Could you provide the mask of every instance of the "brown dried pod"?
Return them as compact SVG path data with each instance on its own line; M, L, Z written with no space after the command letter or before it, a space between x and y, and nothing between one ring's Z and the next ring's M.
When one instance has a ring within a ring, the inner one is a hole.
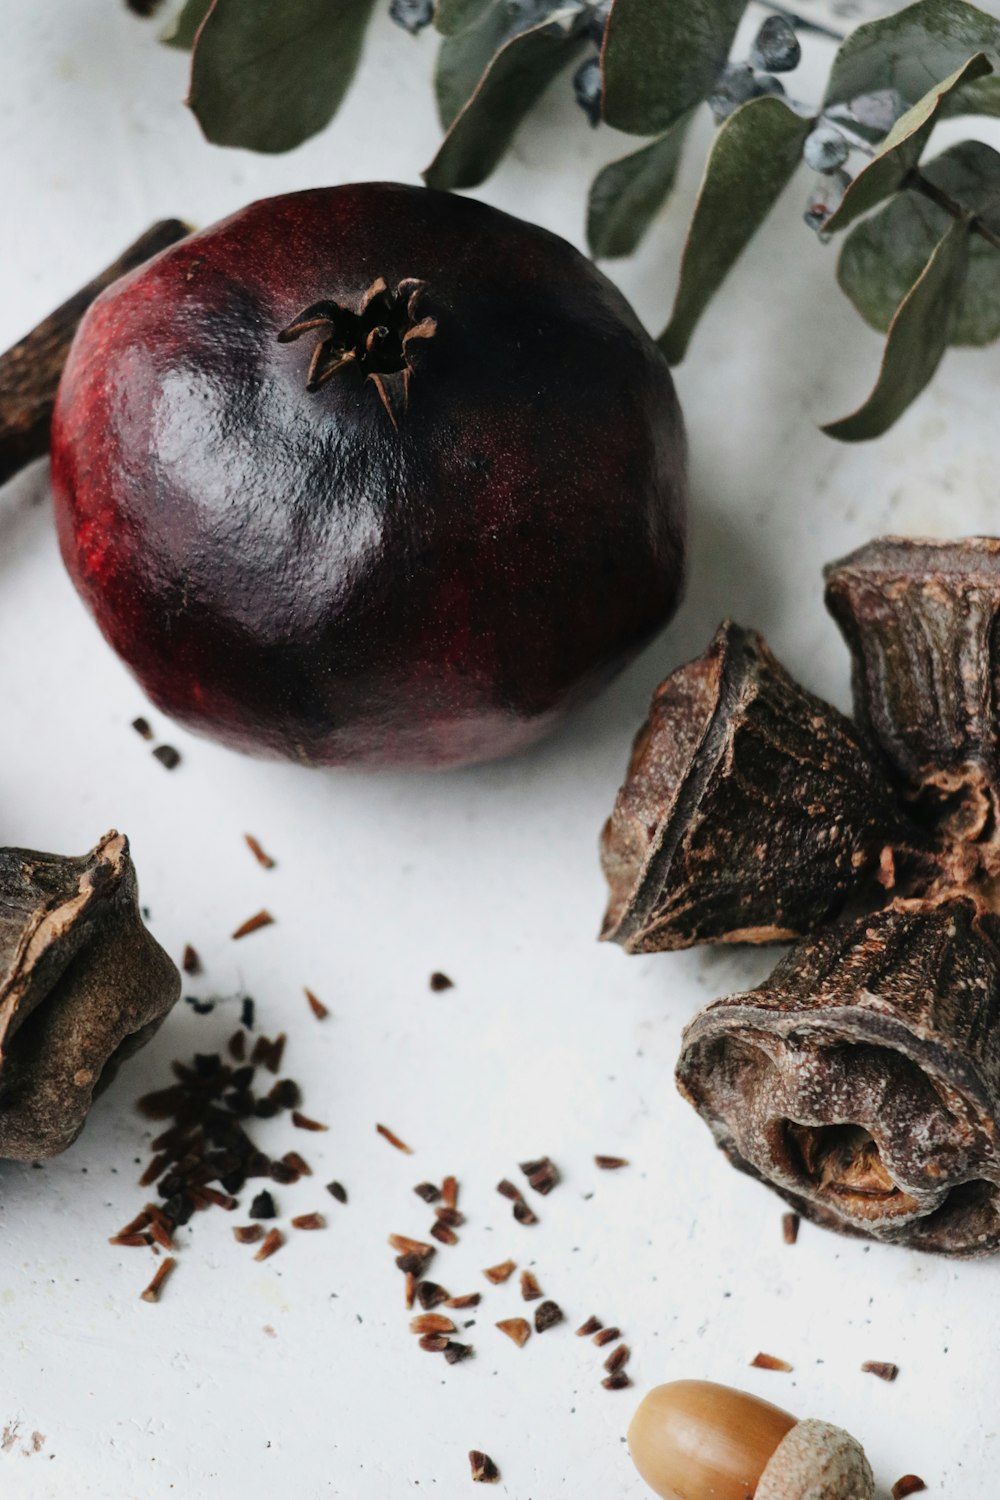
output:
M1000 1250L1000 1147L996 1138L1000 1100L1000 920L966 896L947 901L898 901L870 917L842 923L794 948L762 986L716 1001L701 1012L685 1031L677 1076L680 1090L701 1113L734 1166L768 1181L799 1213L829 1227L927 1250L974 1258Z
M655 692L648 717L635 742L627 775L602 836L602 864L611 892L601 936L637 953L678 948L705 942L771 942L812 931L837 915L865 876L876 872L885 845L913 841L885 773L847 717L793 682L757 633L726 622L703 656L674 672Z
M0 849L0 1158L35 1159L52 1156L68 1147L79 1135L95 1095L108 1085L121 1062L149 1040L180 995L181 981L177 969L144 926L139 909L136 878L126 838L112 831L85 857L69 858L19 849Z
M874 541L826 569L826 601L852 652L855 718L881 750L907 796L933 815L946 815L953 832L978 839L1000 811L1000 765L997 746L997 618L1000 613L1000 539L923 540L889 537Z

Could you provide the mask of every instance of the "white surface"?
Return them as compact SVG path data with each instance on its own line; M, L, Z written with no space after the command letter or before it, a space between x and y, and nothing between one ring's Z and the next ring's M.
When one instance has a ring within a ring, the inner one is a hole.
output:
M0 1165L0 1472L3 1497L349 1497L354 1500L470 1494L466 1450L484 1447L503 1469L497 1492L521 1500L642 1496L622 1438L639 1391L669 1377L714 1377L849 1427L866 1444L883 1491L905 1470L921 1472L937 1495L986 1500L997 1493L995 1264L958 1265L846 1241L805 1226L794 1250L781 1244L779 1200L729 1170L671 1084L680 1028L702 1001L761 977L774 957L728 951L632 960L593 941L604 899L594 846L651 689L667 669L700 649L723 614L757 626L808 685L847 702L847 657L820 601L820 564L879 531L996 531L997 353L950 353L931 390L882 443L851 449L831 444L814 423L848 409L872 380L879 347L834 287L833 255L796 224L808 185L794 186L705 321L679 377L694 457L693 559L688 601L677 623L609 693L536 753L512 763L441 778L326 775L242 760L152 720L185 758L169 776L127 725L147 705L86 616L59 566L41 465L0 494L0 839L76 853L114 824L130 834L155 932L175 957L192 941L208 970L187 992L256 996L262 1028L290 1032L286 1064L330 1134L307 1137L278 1122L261 1131L265 1144L303 1150L317 1176L278 1197L290 1213L322 1208L328 1231L297 1236L263 1267L232 1242L227 1214L200 1215L159 1306L136 1299L153 1268L146 1251L112 1249L105 1241L143 1202L134 1178L149 1135L131 1101L165 1079L170 1059L218 1046L236 1024L236 999L199 1018L185 1004L99 1104L79 1145L43 1170ZM186 64L112 0L17 0L5 7L0 96L5 217L0 342L5 347L155 218L172 213L205 223L257 195L321 182L375 176L414 181L438 139L427 83L432 47L377 21L360 76L334 129L288 158L262 159L208 148L180 103ZM411 1340L386 1232L424 1233L431 1219L411 1185L457 1173L468 1223L458 1249L440 1251L434 1273L455 1291L482 1289L474 1360L450 1369ZM549 100L482 196L580 240L588 176L628 143L584 129L565 94ZM661 326L699 167L691 153L673 210L616 277L652 326ZM522 1310L516 1283L492 1290L479 1269L510 1255L532 1265L569 1320L519 1351L491 1325ZM546 1151L565 1174L533 1229L515 1225L493 1184L521 1158ZM603 1392L599 1352L570 1331L592 1311L619 1324L633 1349L634 1392ZM266 902L278 924L233 946L226 934ZM249 829L278 857L276 871L260 871L240 842ZM890 1387L858 1371L863 1359L897 1360L902 1374ZM794 1362L790 1377L746 1368L760 1348ZM336 1014L320 1027L305 1009L303 983L325 997ZM374 1134L383 1119L418 1149L405 1158ZM596 1173L594 1151L630 1156L629 1171ZM458 987L432 996L426 976L440 966ZM351 1199L342 1209L320 1188L336 1175Z

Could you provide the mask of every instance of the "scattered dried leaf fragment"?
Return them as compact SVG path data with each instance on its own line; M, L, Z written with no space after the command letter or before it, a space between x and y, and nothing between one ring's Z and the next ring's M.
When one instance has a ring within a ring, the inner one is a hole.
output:
M515 1343L519 1347L523 1347L531 1333L531 1327L528 1321L521 1317L514 1317L498 1321L495 1326Z
M891 1491L892 1500L906 1500L909 1496L927 1491L928 1487L924 1480L915 1474L906 1474L895 1482Z
M500 1477L500 1472L497 1466L490 1456L479 1450L470 1450L469 1457L471 1472L472 1482L496 1483Z
M413 1149L408 1145L393 1131L389 1127L379 1123L376 1127L377 1132L393 1146L398 1150L406 1154L413 1154Z
M483 1273L490 1282L497 1284L504 1282L510 1277L516 1268L516 1263L512 1260L508 1260L485 1269Z
M548 1298L539 1304L535 1310L534 1318L536 1331L540 1334L553 1327L564 1319L564 1314L558 1304Z
M899 1369L895 1363L882 1361L865 1361L861 1367L862 1372L871 1374L884 1381L891 1383L898 1377Z
M260 866L265 869L270 870L275 867L276 862L264 849L256 837L248 833L244 837L245 843Z
M275 919L267 909L262 909L238 926L231 935L232 940L239 940L274 923Z
M760 1352L750 1361L751 1367L778 1372L789 1373L793 1371L794 1366L786 1361L768 1353Z

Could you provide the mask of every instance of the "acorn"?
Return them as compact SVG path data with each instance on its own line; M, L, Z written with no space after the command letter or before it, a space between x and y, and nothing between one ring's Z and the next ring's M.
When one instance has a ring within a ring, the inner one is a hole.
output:
M874 1500L874 1477L860 1444L847 1432L819 1419L800 1420L754 1395L709 1382L685 1380L658 1386L645 1395L634 1416L628 1432L629 1451L641 1476L663 1500Z

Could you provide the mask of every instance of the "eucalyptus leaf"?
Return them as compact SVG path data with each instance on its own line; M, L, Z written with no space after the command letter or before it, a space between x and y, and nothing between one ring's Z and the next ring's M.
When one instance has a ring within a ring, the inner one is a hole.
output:
M951 95L965 84L992 72L992 66L985 54L978 53L929 91L896 122L884 140L881 150L856 176L823 228L830 233L840 230L898 190L918 162L938 116Z
M952 220L947 210L920 193L911 189L896 196L875 214L855 226L845 241L838 262L838 282L863 318L878 331L887 332L896 308L921 272ZM1000 154L981 142L969 141L956 146L923 168L923 176L975 213L992 233L1000 235ZM967 272L958 297L949 343L953 345L982 346L1000 338L1000 249L975 232L970 236Z
M948 77L976 52L986 53L994 69L1000 69L1000 20L963 0L918 0L914 5L856 28L838 51L830 74L824 101L827 106L891 88L897 90L907 107L918 102L937 82ZM944 113L951 115L973 113L1000 114L1000 79L991 76L969 83L950 98Z
M659 340L670 363L680 363L698 321L714 294L796 170L810 123L777 97L767 96L752 100L738 109L718 130L707 163L683 253L679 284L669 325Z
M892 319L876 384L866 401L851 415L823 426L827 434L842 441L861 441L883 435L930 381L951 338L955 325L958 303L968 266L970 245L970 219L952 218L917 278L900 303Z
M451 36L480 21L490 9L495 7L497 0L438 0L435 10L434 23L436 28L442 35Z
M584 37L575 30L577 6L555 12L546 21L514 36L498 50L472 94L452 124L437 153L423 175L427 186L451 190L475 186L484 180L498 164L521 121L551 81L587 45Z
M728 56L747 0L613 0L602 53L605 119L616 128L638 135L662 134L709 95Z
M160 40L167 45L183 50L190 51L194 44L197 32L211 5L212 0L185 0L183 7L178 15L169 23L160 36Z
M355 72L374 0L214 0L194 46L189 103L207 139L216 144L241 147L262 152L281 152L295 147L325 127L336 112Z
M435 91L440 121L444 130L448 130L475 91L497 53L514 36L531 27L520 24L518 12L505 0L490 0L474 21L444 38L439 48L435 69Z
M606 165L593 182L589 196L587 230L589 248L596 258L626 257L634 251L655 215L666 201L673 187L691 114L683 117L664 135L638 151Z

